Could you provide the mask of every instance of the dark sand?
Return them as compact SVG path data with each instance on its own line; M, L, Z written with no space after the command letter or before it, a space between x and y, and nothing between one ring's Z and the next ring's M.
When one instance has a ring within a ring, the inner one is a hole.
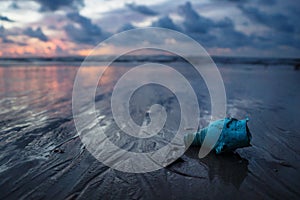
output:
M250 117L249 127L253 138L251 147L240 149L235 152L217 156L213 153L201 160L197 156L199 148L191 148L178 160L166 168L154 172L142 174L133 174L120 172L109 168L98 161L85 149L76 133L72 117L71 100L73 83L77 68L72 66L13 66L0 67L0 199L107 199L268 199L300 199L300 125L299 121L300 109L300 72L294 70L293 66L238 65L232 65L218 64L225 83L228 105L228 115L240 119ZM100 123L105 125L110 120L109 109L109 97L114 82L120 74L127 70L128 63L119 63L112 67L101 81L106 89L97 94L96 101L101 114L106 116ZM186 64L178 62L168 64L173 65L184 73L190 80L193 86L199 89L198 94L201 111L201 122L204 126L208 122L209 110L209 99L205 87L198 77L194 76L193 72L186 70ZM162 98L160 102L172 110L177 101L171 101L168 93L157 95L157 89L145 88L135 99L134 105L138 106L138 111L132 112L133 119L139 123L141 112L145 106L158 96ZM118 130L113 124L107 127L107 134L115 134ZM88 67L86 71L88 87L88 77L93 75L94 67ZM149 96L149 102L138 102L144 95Z

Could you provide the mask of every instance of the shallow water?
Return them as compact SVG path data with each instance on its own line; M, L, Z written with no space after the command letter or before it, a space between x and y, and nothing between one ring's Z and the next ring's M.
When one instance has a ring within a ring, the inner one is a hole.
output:
M240 119L250 117L249 127L252 134L252 147L237 150L236 152L218 156L213 153L200 161L197 155L199 148L191 148L179 159L168 167L154 172L142 174L133 174L116 171L105 166L95 159L85 148L76 134L72 113L72 88L78 66L12 66L0 67L0 191L0 199L35 198L76 198L83 199L87 198L150 199L156 198L189 199L213 199L218 197L224 199L246 198L275 199L299 199L300 177L300 126L298 121L300 96L300 72L293 70L293 66L233 65L218 64L225 84L227 99L227 112L229 116ZM97 91L96 104L102 124L107 125L107 131L120 145L131 150L137 150L140 146L136 144L130 145L120 138L117 127L111 124L109 101L112 89L117 79L130 68L128 63L117 63L106 72L100 82L104 89ZM171 94L161 88L145 87L132 100L136 110L131 113L134 120L138 123L142 123L143 114L146 107L159 97L160 103L168 108L174 115L168 123L169 127L176 126L178 120L177 103L172 100ZM182 62L170 64L185 75L196 89L201 109L201 124L206 125L209 119L210 105L207 90L202 80L191 71L187 70L188 66ZM89 78L99 66L85 68L86 87L90 87ZM155 143L157 149L162 143L150 140L149 144ZM167 136L172 138L172 130ZM150 98L143 101L145 95Z

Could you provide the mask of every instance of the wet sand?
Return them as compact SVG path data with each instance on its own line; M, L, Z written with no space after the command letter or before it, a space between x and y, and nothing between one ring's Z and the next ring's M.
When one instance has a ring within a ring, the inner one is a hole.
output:
M227 97L227 112L229 116L240 119L250 117L249 127L252 134L252 147L237 150L236 152L219 155L212 153L201 161L197 156L199 148L191 148L177 161L165 168L145 174L135 174L120 172L105 166L94 158L84 147L77 135L72 116L71 100L74 77L78 68L74 66L10 66L0 67L0 199L138 199L282 199L299 199L300 195L300 126L298 121L300 112L300 74L292 65L282 66L272 66L245 64L232 65L219 63L218 65L224 81ZM111 122L109 103L112 88L118 77L128 69L128 63L116 63L100 81L106 90L98 91L95 99L102 125L107 127L106 133L113 137L118 130ZM143 109L156 98L160 97L160 103L176 113L177 104L168 92L150 87L140 91L135 97L134 104L138 106L132 114L132 118L139 124L143 116ZM201 125L208 124L210 103L206 87L192 71L185 70L187 66L184 62L169 63L183 73L198 91L197 93L201 110ZM89 87L88 77L92 75L95 68L91 66L86 69L87 87ZM178 115L175 114L169 123L175 126ZM149 101L145 102L141 100L144 95L149 96ZM122 143L122 136L119 142Z

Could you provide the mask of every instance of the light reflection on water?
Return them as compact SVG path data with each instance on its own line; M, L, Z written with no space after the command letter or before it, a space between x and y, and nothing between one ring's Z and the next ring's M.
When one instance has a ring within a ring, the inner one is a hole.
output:
M250 117L249 127L253 137L252 147L244 149L238 151L243 159L228 155L221 158L214 156L209 157L205 160L200 161L195 157L188 155L184 163L172 166L175 170L190 174L209 174L212 182L216 179L235 186L251 196L256 188L255 196L265 193L265 197L275 197L265 191L264 187L276 194L289 194L292 198L300 194L296 192L299 187L299 145L300 139L299 134L299 103L300 99L299 88L300 74L287 68L271 68L266 69L252 66L239 69L236 65L236 68L224 67L221 71L225 84L228 100L228 113L233 117L239 118ZM72 118L71 102L73 83L78 68L70 66L20 66L18 67L0 67L0 132L1 136L0 143L0 172L12 169L18 164L22 164L31 159L49 159L50 150L58 144L76 134ZM128 70L125 63L118 66L109 68L103 75L99 83L105 89L97 92L110 92L119 76ZM205 117L208 113L205 89L193 75L186 72L187 77L193 77L191 81L193 85L200 88L198 92L199 103L205 107L201 110L202 120L207 121ZM66 147L65 154L53 161L54 166L63 159L67 160L81 144L77 141ZM101 66L91 66L84 69L85 83L88 88L91 84L90 79ZM38 166L39 168L28 172L29 182L36 172L44 173L45 166ZM188 180L187 184L196 179L188 179L177 175L172 177L176 183ZM235 193L236 189L229 188L224 184L219 191L225 190ZM13 173L7 173L13 183L16 178ZM206 165L208 169L198 170L197 166ZM45 172L49 177L54 173L50 170ZM158 174L166 180L166 174ZM177 187L173 192L179 191ZM197 190L199 189L197 181Z

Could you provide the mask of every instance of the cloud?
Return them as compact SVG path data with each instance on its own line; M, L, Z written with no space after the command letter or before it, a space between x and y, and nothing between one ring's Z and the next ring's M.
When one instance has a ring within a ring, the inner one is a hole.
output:
M82 7L84 0L33 0L38 3L31 7L18 1L13 1L7 4L7 16L0 16L0 22L3 21L6 29L0 25L0 43L14 46L10 44L23 45L16 42L23 40L20 36L25 35L47 41L48 38L38 26L46 30L51 29L51 33L58 33L51 36L51 41L62 41L61 46L57 47L54 53L60 55L63 51L71 53L75 52L80 49L87 48L105 39L113 33L129 30L138 27L152 26L171 29L179 31L191 37L197 41L208 50L215 49L224 49L231 53L236 52L247 55L245 49L250 49L249 52L258 55L262 52L270 52L281 56L281 53L296 52L292 55L298 55L300 51L300 24L298 10L298 5L295 1L289 0L285 1L273 0L268 1L260 0L214 0L207 2L198 2L193 0L192 3L182 3L170 1L158 3L154 6L150 7L136 3L125 4L104 4L100 2ZM28 16L24 21L19 16L29 8L34 12L40 12L32 17ZM28 45L36 46L35 41L27 40ZM61 31L64 31L67 37L61 38ZM9 26L14 19L17 26ZM103 11L98 11L99 6L103 6ZM16 17L9 19L15 15L8 14L15 12ZM50 12L62 9L58 12ZM27 28L32 25L35 28ZM154 40L149 37L149 41ZM287 52L283 52L286 48ZM68 43L72 41L75 43Z
M19 5L15 2L12 2L9 7L9 8L14 9L20 9Z
M236 2L235 6L242 11L241 17L247 18L250 20L248 29L255 29L260 26L268 29L253 31L252 35L245 35L243 36L235 32L231 32L225 29L221 30L229 36L226 37L230 38L235 37L238 44L238 38L241 44L243 42L243 47L252 48L252 51L257 51L264 50L267 52L276 52L280 54L281 48L291 51L299 51L300 47L300 39L299 35L300 31L299 15L297 10L299 10L299 5L294 2L296 1L283 1L269 0L271 1L255 0L251 1L247 0L248 1L234 1ZM230 41L230 39L223 42L222 44L225 44Z
M271 14L267 14L262 12L258 9L253 7L241 6L238 7L243 11L243 13L255 22L259 23L276 30L278 31L285 32L293 32L295 31L295 27L293 25L289 20L289 17L286 16L280 13Z
M55 52L60 55L64 53L64 51L58 44L55 49Z
M136 12L138 12L145 15L154 16L159 14L155 11L146 6L142 5L137 5L133 3L129 4L126 4L127 7Z
M183 17L183 21L182 25L184 33L190 36L199 42L206 47L211 47L232 48L236 48L248 45L251 45L252 41L252 36L248 36L241 32L236 30L234 22L229 18L225 18L219 21L214 21L199 14L194 9L191 3L188 2L178 7L178 11Z
M20 46L25 46L28 44L21 42L16 42L12 40L7 38L7 36L13 35L13 34L2 26L0 26L0 33L1 43L4 44L16 44Z
M2 39L5 35L5 28L2 26L0 26L0 36Z
M179 31L181 31L180 27L174 24L174 23L171 18L167 16L164 16L160 18L156 21L152 23L152 26L157 27L159 27L171 29Z
M209 29L213 26L213 21L207 18L200 16L193 8L191 3L190 2L186 2L185 4L178 7L179 12L184 18L183 26L187 32L196 33L207 33Z
M240 4L252 3L261 5L265 5L269 6L274 5L276 4L276 0L216 0L214 1L223 2L225 1L230 2Z
M0 21L13 22L15 21L13 20L12 20L5 16L0 16Z
M44 34L41 28L39 27L35 30L34 30L30 27L26 29L23 32L23 34L29 36L29 37L38 38L40 40L45 42L48 41L48 37Z
M76 12L75 12L67 14L67 18L69 19L76 23L79 27L72 24L68 24L66 27L65 25L65 30L68 35L71 39L73 41L77 43L79 43L90 44L95 45L102 40L106 39L109 35L109 34L103 31L100 27L95 24L92 23L90 19L83 16Z
M41 11L54 11L59 9L63 7L66 7L76 9L79 7L82 7L84 5L83 0L36 0L41 6Z
M126 23L120 28L119 28L117 32L121 32L136 28L135 26L134 26L130 23Z
M253 45L253 36L249 36L243 33L232 28L226 27L228 28L225 28L218 30L217 34L218 38L217 43L214 43L215 48L216 47L231 48L236 48L245 46L249 46Z
M297 36L286 33L268 32L269 33L262 36L257 36L255 37L256 41L255 46L257 48L264 48L264 49L268 48L272 48L280 46L292 47L296 49L299 49L300 45L300 41L298 37L297 39Z
M8 34L6 29L2 26L0 26L0 37L2 41L2 43L13 43L13 41L9 39L7 39Z

